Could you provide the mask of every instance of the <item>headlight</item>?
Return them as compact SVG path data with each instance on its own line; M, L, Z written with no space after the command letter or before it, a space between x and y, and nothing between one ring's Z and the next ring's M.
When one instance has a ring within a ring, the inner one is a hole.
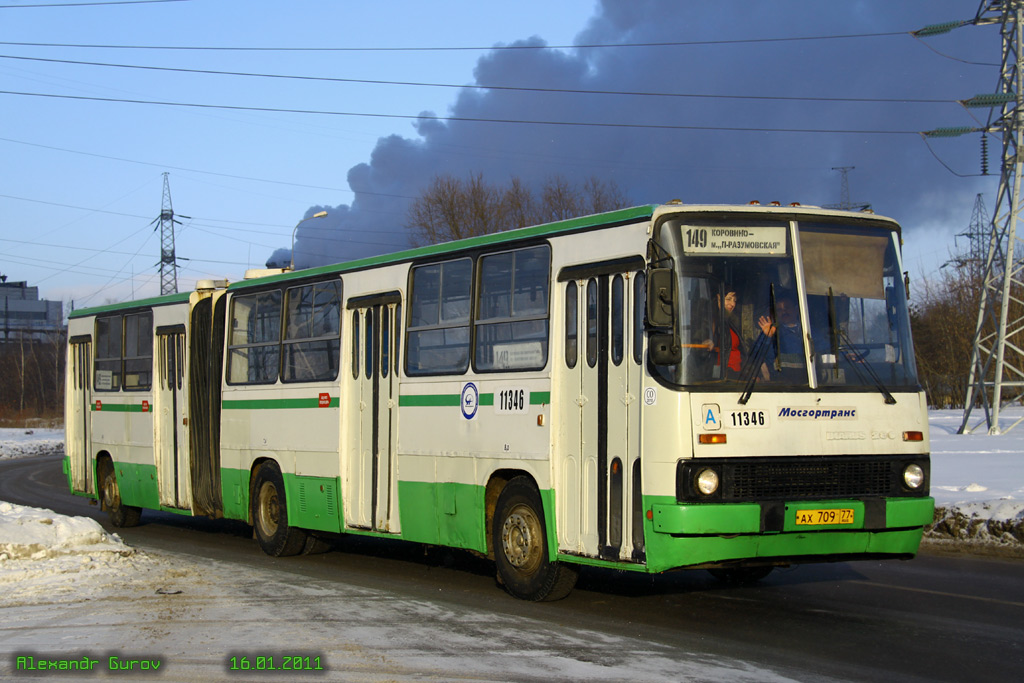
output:
M903 473L903 479L906 486L911 490L915 490L921 487L925 479L924 470L918 465L913 463L906 466Z
M710 468L704 468L698 474L696 478L696 486L699 492L705 495L710 495L717 491L719 484L719 477L716 471Z

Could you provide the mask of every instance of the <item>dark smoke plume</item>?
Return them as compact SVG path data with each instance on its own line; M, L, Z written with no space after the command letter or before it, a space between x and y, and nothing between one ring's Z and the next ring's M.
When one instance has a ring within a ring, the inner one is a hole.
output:
M481 172L490 182L505 182L513 176L538 183L555 173L574 181L594 176L613 181L636 202L745 203L751 200L833 204L840 200L840 176L833 167L856 166L850 177L851 199L902 221L910 229L946 230L946 240L969 219L975 193L994 190L994 180L959 179L937 162L915 131L969 124L959 106L889 102L822 102L806 98L961 99L993 89L998 74L992 69L941 58L908 35L900 36L708 45L551 49L537 36L513 44L544 49L491 51L480 58L473 74L476 85L575 90L796 98L783 100L529 92L470 88L461 90L447 113L448 117L691 127L684 129L623 128L418 119L412 136L393 135L379 140L369 160L348 170L347 180L355 198L348 204L311 207L305 216L327 209L329 217L305 222L298 230L294 263L301 268L398 250L409 245L404 219L410 203L440 172L462 177ZM909 30L974 13L961 2L846 3L768 2L667 3L654 0L604 0L576 39L576 45L732 40L749 38L867 34ZM992 30L975 28L932 40L937 48L974 61L995 61L999 43ZM941 141L937 151L947 165L965 174L978 173L977 141ZM291 254L287 248L276 251L269 262L286 264ZM827 130L832 133L774 132L770 129ZM878 130L904 132L884 135L849 132Z

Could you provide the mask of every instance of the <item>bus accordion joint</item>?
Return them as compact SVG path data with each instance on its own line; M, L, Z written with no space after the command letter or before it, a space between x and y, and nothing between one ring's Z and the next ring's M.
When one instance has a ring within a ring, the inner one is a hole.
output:
M704 444L724 444L727 442L727 438L725 434L717 433L713 434L709 433L704 433L699 435L699 443Z

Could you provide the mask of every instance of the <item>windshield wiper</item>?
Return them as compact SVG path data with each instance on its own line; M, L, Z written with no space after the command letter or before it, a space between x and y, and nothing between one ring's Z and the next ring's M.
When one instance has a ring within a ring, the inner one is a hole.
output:
M775 347L775 360L777 371L779 367L779 349L778 330L776 326L776 333L772 335L773 339L769 342L768 335L763 334L758 337L750 356L748 363L743 369L743 373L740 378L744 385L743 391L739 400L739 405L745 405L751 396L758 377L758 371L764 362L764 358L772 343ZM770 315L772 322L775 327L776 311L774 285L770 283L769 292Z
M828 318L830 345L833 357L833 376L836 381L839 377L839 368L838 364L839 354L839 342L838 333L839 327L836 322L836 315L833 291L832 287L829 287L828 298Z
M744 367L740 380L745 384L738 403L745 406L753 392L753 390L759 375L758 371L762 365L771 343L766 336L762 334L757 340L749 357L748 363Z
M897 401L878 376L864 355L854 347L846 333L841 328L838 332L839 340L839 351L854 358L848 364L854 371L861 383L866 383L863 374L867 374L871 382L885 398L885 405L895 405Z

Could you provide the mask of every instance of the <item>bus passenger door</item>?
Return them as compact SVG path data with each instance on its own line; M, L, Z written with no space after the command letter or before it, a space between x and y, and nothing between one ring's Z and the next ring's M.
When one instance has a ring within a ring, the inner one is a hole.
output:
M561 401L565 423L560 429L563 446L559 453L562 488L555 497L558 505L560 550L610 560L636 558L637 543L642 549L642 533L636 534L635 512L640 503L639 478L639 436L640 396L642 366L635 362L630 350L633 298L631 294L636 273L600 273L582 280L564 283L566 308L564 322L566 328L568 381ZM577 347L575 362L568 350Z
M93 471L90 454L91 450L90 440L92 361L92 343L88 335L78 339L72 338L69 342L67 397L67 433L66 437L67 453L70 462L72 490L78 492L93 493Z
M154 400L157 473L160 505L181 509L190 509L188 454L188 438L185 431L186 401L183 390L185 373L185 329L183 324L157 329L157 364L158 380L155 387Z
M346 525L384 532L397 532L397 487L395 471L397 433L398 383L394 372L401 305L389 296L387 300L357 310L359 349L358 377L353 377L353 389L358 399L358 450L349 479L349 489L346 501Z

